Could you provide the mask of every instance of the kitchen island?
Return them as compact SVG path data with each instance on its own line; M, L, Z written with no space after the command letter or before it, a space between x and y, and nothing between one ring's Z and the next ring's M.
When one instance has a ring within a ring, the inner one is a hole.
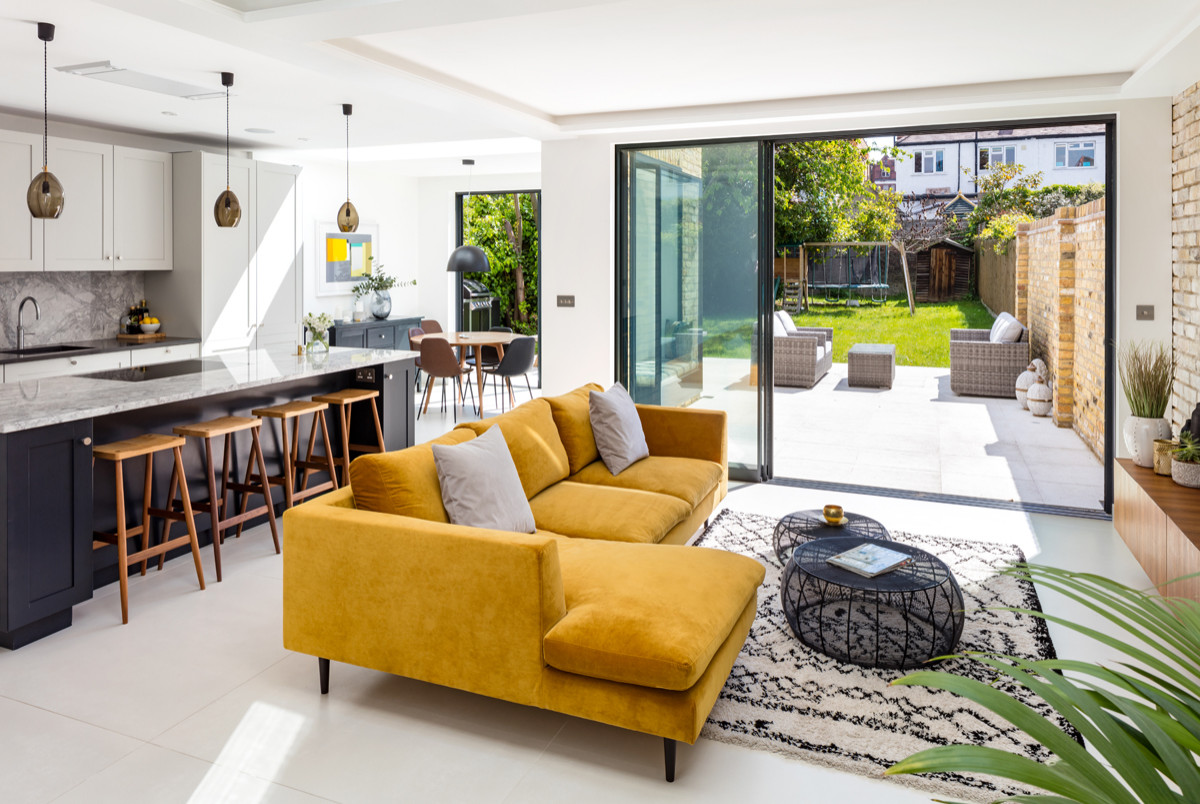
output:
M0 385L0 614L0 646L13 649L71 625L71 606L90 598L95 587L116 580L116 548L110 545L93 550L92 531L115 529L115 480L110 464L99 461L93 472L91 446L150 432L170 433L173 426L229 415L250 415L250 410L349 387L378 389L380 416L387 450L411 446L414 426L413 385L417 352L337 348L305 355L265 350L226 352L214 357L85 375L39 379ZM272 422L263 422L262 439L269 474L281 474L279 431ZM184 449L185 469L195 498L204 499L201 451L190 443ZM131 518L140 513L142 495L141 471L134 466L125 483L126 506ZM164 460L155 464L155 502L164 500L171 466ZM243 469L249 449L248 433L233 442L233 466ZM196 515L202 545L211 542L207 515ZM374 435L352 428L351 441L370 444ZM221 444L214 443L214 461L222 462ZM353 423L371 427L369 416L358 416ZM329 416L330 427L337 428L337 416Z

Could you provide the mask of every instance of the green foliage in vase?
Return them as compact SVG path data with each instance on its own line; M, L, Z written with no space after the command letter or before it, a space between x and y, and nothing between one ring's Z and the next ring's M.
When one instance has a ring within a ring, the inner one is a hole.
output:
M947 745L918 752L887 769L886 774L937 773L991 774L1046 793L1000 796L994 802L1077 802L1081 804L1179 804L1200 801L1200 602L1137 591L1104 577L1024 563L1006 571L1081 604L1107 622L1099 629L1039 611L1012 609L1071 629L1119 654L1124 661L1103 664L1065 659L1034 661L988 653L970 653L966 655L1039 696L1086 741L1087 747L1037 711L991 685L946 672L920 671L896 680L895 684L943 689L965 697L1012 724L1053 752L1054 758L1046 764L1002 749L976 745Z
M1196 463L1200 463L1200 440L1189 431L1181 431L1179 441L1179 446L1173 450L1173 455L1174 459L1181 462Z
M1175 368L1170 350L1160 342L1127 341L1120 349L1118 357L1118 368L1123 390L1133 416L1145 418L1162 418L1169 403Z
M417 284L415 279L402 281L384 272L382 263L372 266L371 273L355 285L354 290L355 299L360 299L364 296L375 292L389 290L395 287L407 287Z
M538 333L540 243L538 196L528 193L490 193L470 196L464 199L464 243L479 247L487 254L491 270L486 273L466 273L462 277L479 281L501 300L501 316L503 324L518 333L533 335Z

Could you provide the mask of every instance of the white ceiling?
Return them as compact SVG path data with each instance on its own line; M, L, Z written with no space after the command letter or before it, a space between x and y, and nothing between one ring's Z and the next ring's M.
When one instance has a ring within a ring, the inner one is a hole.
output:
M351 134L358 158L415 159L438 142L443 160L447 150L478 148L481 140L528 155L530 142L662 120L729 121L847 104L860 97L916 98L921 93L964 99L1003 87L1008 94L1170 95L1200 78L1200 0L1094 0L1074 3L1014 0L999 5L936 0L913 3L873 0L844 3L808 0L486 0L305 0L4 0L0 8L0 111L36 116L41 107L41 48L33 22L43 19L59 26L49 51L51 117L199 142L218 142L225 132L222 100L192 101L57 72L55 66L101 61L171 80L220 90L219 71L236 72L231 122L235 148L311 151L314 157L337 155L346 135L340 103L355 103ZM274 134L248 133L247 128L270 129Z

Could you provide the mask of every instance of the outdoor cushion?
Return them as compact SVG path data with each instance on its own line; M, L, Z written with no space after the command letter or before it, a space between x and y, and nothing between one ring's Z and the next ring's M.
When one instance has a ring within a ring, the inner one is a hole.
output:
M538 397L506 413L483 421L465 422L458 425L458 429L468 429L479 435L494 425L501 427L527 498L531 498L550 485L569 476L569 466L566 453L554 422L549 403Z
M534 519L502 431L494 428L465 443L454 445L432 445L443 503L452 524L497 530L530 533L535 531Z
M787 312L783 310L779 310L774 313L788 334L795 333L797 329L793 320Z
M568 458L570 473L574 474L599 458L590 420L589 392L604 390L599 384L590 383L567 394L553 397L544 397L551 406L553 417Z
M993 343L1014 343L1019 342L1024 331L1023 325L1008 312L1000 312L993 324L989 334L989 341Z
M542 643L546 663L558 670L618 682L671 690L687 690L696 683L750 601L754 600L764 576L763 565L747 557L707 548L661 545L619 545L565 540L558 544L567 614L546 633Z
M618 475L612 475L601 461L596 461L570 477L571 482L586 483L604 486L638 489L679 498L692 507L697 506L721 481L723 470L720 464L700 459L676 457L649 456L633 465Z
M604 463L614 476L650 454L635 403L624 387L618 381L606 392L590 391L589 396L590 421L597 448Z
M656 543L692 512L691 507L679 498L645 491L565 481L549 487L529 501L538 528L577 538L644 543Z
M473 431L455 429L432 441L407 449L383 453L362 455L351 462L349 475L356 508L383 513L407 516L449 524L450 519L442 501L438 476L431 446L435 444L454 445L475 439Z

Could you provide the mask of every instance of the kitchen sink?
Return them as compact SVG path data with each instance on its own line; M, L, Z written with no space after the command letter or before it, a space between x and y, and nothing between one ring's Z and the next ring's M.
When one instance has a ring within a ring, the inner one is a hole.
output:
M91 347L82 346L58 344L18 349L0 350L0 354L11 355L15 355L19 357L71 352L76 351L85 350Z

